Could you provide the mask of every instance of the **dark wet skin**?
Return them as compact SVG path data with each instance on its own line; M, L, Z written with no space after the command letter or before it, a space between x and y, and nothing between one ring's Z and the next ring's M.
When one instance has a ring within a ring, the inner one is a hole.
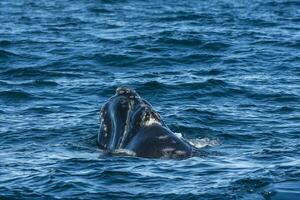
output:
M101 149L108 151L112 151L120 149L132 151L136 156L150 158L185 158L193 155L193 147L184 140L176 136L165 124L157 112L153 110L152 106L138 95L134 90L126 87L119 87L116 91L115 95L111 97L103 107L100 113L100 119L101 123L98 138L98 144Z

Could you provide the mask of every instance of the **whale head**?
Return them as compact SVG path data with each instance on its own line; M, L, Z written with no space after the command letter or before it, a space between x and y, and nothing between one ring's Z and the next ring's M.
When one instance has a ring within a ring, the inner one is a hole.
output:
M158 124L162 126L167 127L166 126L157 112L155 112L150 104L139 96L135 90L127 87L120 87L116 89L116 94L109 99L103 106L100 112L100 127L98 137L98 144L101 149L109 150L118 149L124 148L137 133L142 129L153 124Z

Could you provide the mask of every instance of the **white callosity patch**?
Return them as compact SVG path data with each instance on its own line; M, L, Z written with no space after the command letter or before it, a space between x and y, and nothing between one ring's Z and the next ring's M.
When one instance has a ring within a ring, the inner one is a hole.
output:
M148 126L155 124L157 124L161 125L161 123L154 118L155 117L150 116L149 120L145 121L145 125Z
M179 156L183 156L187 154L187 152L181 150L178 150L174 152Z
M123 143L124 143L129 131L128 128L129 130L130 118L132 112L133 104L132 100L131 102L130 100L128 106L129 106L127 114L125 126L123 135L122 139L120 143L120 147L124 146L123 145Z
M167 147L163 149L162 150L162 154L163 154L162 158L171 158L173 155L173 151L174 153L175 148Z
M118 92L118 94L124 94L126 92L124 90L120 90L116 92Z
M104 137L107 137L108 134L106 130L104 133Z
M168 138L168 136L166 135L161 135L163 136L158 136L158 139L163 140Z
M106 124L103 124L103 129L106 133L107 130L107 128Z
M166 152L171 152L175 150L175 148L168 147L166 148L165 148L161 151Z

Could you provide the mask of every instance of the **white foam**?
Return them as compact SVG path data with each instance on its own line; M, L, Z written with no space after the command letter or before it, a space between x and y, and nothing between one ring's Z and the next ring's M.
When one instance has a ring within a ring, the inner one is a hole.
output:
M220 144L218 140L217 139L203 138L197 138L195 139L185 139L188 143L195 147L201 149L199 148L203 148L207 146L216 146ZM184 138L183 137L181 133L176 133L175 131L175 135L180 138Z
M193 139L187 140L190 144L199 149L202 148L209 146L215 146L219 145L219 141L215 139L205 138L195 138L197 139Z
M174 132L175 135L179 138L183 138L182 134L180 133Z
M135 156L136 156L136 153L133 151L126 149L116 149L112 151L113 154L118 155Z

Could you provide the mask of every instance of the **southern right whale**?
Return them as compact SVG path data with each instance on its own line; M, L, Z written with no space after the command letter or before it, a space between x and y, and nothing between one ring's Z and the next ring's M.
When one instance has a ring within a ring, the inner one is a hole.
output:
M98 135L98 144L101 149L109 152L117 150L128 150L136 156L150 158L186 158L192 156L195 150L193 146L183 139L178 137L168 128L159 115L146 100L142 99L133 89L126 87L120 87L116 89L116 94L109 99L102 107L100 114L100 129Z

